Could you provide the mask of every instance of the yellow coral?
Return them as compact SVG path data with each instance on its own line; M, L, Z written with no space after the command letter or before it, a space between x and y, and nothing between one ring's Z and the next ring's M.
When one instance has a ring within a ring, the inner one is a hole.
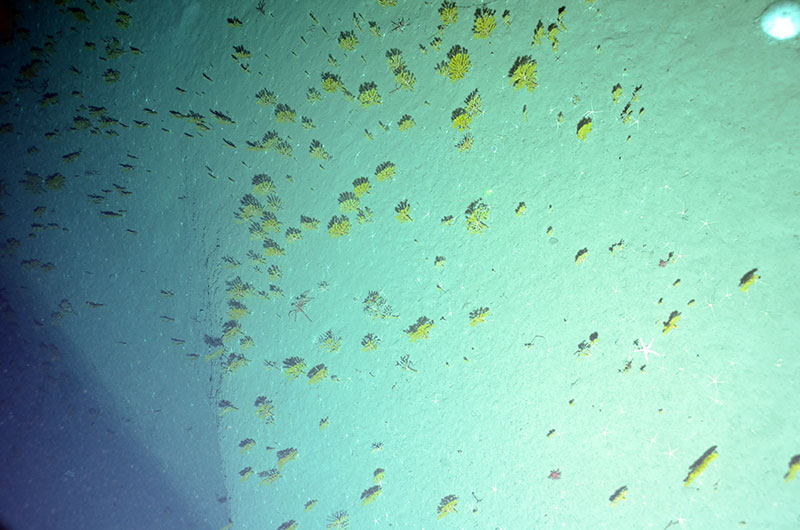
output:
M793 456L790 460L789 465L789 469L784 476L785 482L789 482L794 479L795 476L800 469L800 454Z
M233 58L237 60L247 59L251 57L251 52L242 45L234 46L234 51Z
M253 189L253 193L257 195L264 195L274 193L276 189L273 181L269 175L265 174L256 174L252 180Z
M617 504L617 503L626 499L628 488L625 486L623 486L618 489L609 497L610 505L612 507Z
M565 14L566 10L566 6L561 6L558 10L557 20L558 24L562 31L567 31L567 29L564 24L563 22L563 18Z
M587 135L592 129L592 118L584 118L579 122L577 130L577 138L582 141L585 141Z
M337 511L332 514L329 518L326 526L326 530L347 530L350 524L349 519L349 514L345 511Z
M533 41L531 45L533 47L541 44L541 38L545 35L545 31L544 26L540 19L534 31L534 36Z
M230 309L228 314L231 320L238 320L250 314L250 312L246 306L242 303L236 300L229 300L228 305Z
M397 123L398 129L401 131L406 131L414 127L416 124L412 117L406 114L407 115L403 115Z
M395 83L397 88L410 91L413 91L416 80L415 76L408 70L404 67L403 67L395 71Z
M240 454L243 454L249 451L254 447L255 447L256 443L254 440L250 439L245 439L247 440L243 440L240 444Z
M458 12L457 7L455 2L445 0L442 4L438 11L444 27L457 22L458 16Z
M557 43L557 37L559 33L560 30L557 24L551 24L548 28L548 38L551 42L556 43Z
M760 277L757 273L758 268L754 268L746 273L740 280L739 285L739 289L745 293Z
M120 80L120 71L112 69L107 69L104 73L104 80L108 83L114 83Z
M681 313L675 310L670 315L667 321L663 322L663 333L665 334L673 329L677 328L677 321L681 318Z
M474 142L473 138L471 134L466 134L463 139L462 139L455 145L459 152L470 150L473 146Z
M509 71L509 76L511 79L510 84L514 86L515 90L526 87L528 91L533 91L539 85L536 83L537 69L537 62L529 56L522 56L517 58L514 64Z
M278 451L277 455L278 459L278 470L280 471L285 464L297 457L298 453L297 448L290 448Z
M623 93L621 85L618 82L612 89L612 97L614 104L618 103Z
M362 506L370 504L372 502L381 494L382 490L380 485L376 485L367 489L363 492L361 496L362 502Z
M280 472L275 468L266 471L258 473L259 478L263 479L259 482L259 486L268 485L273 483L281 477Z
M483 113L482 108L482 99L476 88L465 99L465 108L467 112L470 116L474 116Z
M307 366L305 362L302 358L296 357L292 357L284 360L283 363L283 367L284 373L289 380L294 379L298 377L305 372Z
M365 207L362 209L358 209L357 214L357 219L360 224L363 224L372 221L373 214L371 209L369 207Z
M369 351L376 350L381 340L373 334L369 333L361 340L362 347L362 351Z
M484 39L489 38L496 27L495 11L489 8L481 7L476 10L475 15L475 21L472 29L473 33L473 38L478 39Z
M322 94L317 90L313 87L310 87L307 91L307 100L312 103L315 103L322 100Z
M368 179L364 177L359 177L353 181L353 192L356 197L360 198L365 195L369 193L371 189L371 185Z
M293 243L299 241L303 239L302 232L298 229L293 227L289 227L285 232L285 240L287 244Z
M715 459L717 458L718 454L716 450L716 446L712 446L699 458L690 466L690 471L684 481L684 487L689 486L694 479L701 474L706 467Z
M477 235L489 226L484 222L487 221L490 210L488 206L479 198L471 203L465 211L466 225L469 232Z
M428 339L430 330L434 327L434 322L424 316L419 318L417 322L404 331L409 337L412 342L422 339Z
M313 230L318 229L319 224L319 220L307 216L301 215L300 224L302 229L307 230Z
M352 192L342 192L339 196L338 200L339 204L339 208L343 213L347 213L355 211L360 207L359 198Z
M481 307L470 312L470 326L476 326L477 324L485 322L485 318L489 315L489 307Z
M328 232L331 238L336 238L341 237L349 234L349 232L351 225L349 219L345 216L333 216L329 222L328 227Z
M222 342L226 344L234 340L239 335L243 332L240 324L233 320L232 320L225 323L223 327L223 331Z
M396 218L402 223L414 221L413 220L410 215L410 206L407 200L403 200L394 208L397 213Z
M472 115L467 112L464 108L459 108L454 110L451 116L452 123L452 127L460 131L468 129L472 119Z
M295 123L296 113L292 108L285 104L278 104L275 110L275 114L276 122L281 123Z
M437 519L441 519L452 512L457 511L456 507L458 503L458 498L454 495L448 495L441 500L437 510L438 515Z
M338 41L339 47L348 51L354 51L358 42L357 38L353 31L347 31L345 32L341 32Z
M309 380L307 384L317 384L326 378L328 372L327 368L324 364L320 364L308 370L307 376Z
M396 167L394 163L390 162L384 162L377 167L375 172L376 178L379 182L383 182L391 180L395 173Z
M326 72L322 74L322 87L325 91L330 93L335 92L338 90L343 89L343 84L341 80L337 75Z
M131 19L132 18L130 14L124 11L119 11L116 18L115 22L118 27L122 29L128 29Z
M402 56L402 52L398 48L393 48L388 50L386 54L388 64L391 72L395 73L404 68L405 67L405 63Z
M457 45L452 47L448 54L447 71L451 82L461 79L467 74L471 66L471 62L469 56L468 51Z
M313 159L329 160L331 158L329 153L325 150L322 144L317 140L312 140L309 149L310 157Z
M362 108L364 108L381 103L381 97L377 89L377 85L371 81L363 84L359 87L359 102Z
M380 28L377 24L376 22L372 21L369 22L369 27L370 33L374 36L378 38L382 38L382 33Z

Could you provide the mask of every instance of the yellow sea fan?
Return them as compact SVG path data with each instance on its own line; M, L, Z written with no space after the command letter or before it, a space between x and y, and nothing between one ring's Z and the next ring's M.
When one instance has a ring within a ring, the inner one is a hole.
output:
M667 321L663 322L663 333L665 334L672 330L677 328L677 322L681 317L681 313L675 309L669 316Z
M341 32L338 41L339 47L344 49L348 51L354 51L359 41L353 31L347 31L345 32Z
M335 92L338 90L343 89L343 84L341 80L337 75L330 73L326 72L321 75L322 81L322 87L325 91L330 93Z
M381 103L381 97L377 89L377 85L373 82L368 82L362 84L359 88L359 102L362 108L364 108Z
M481 7L476 10L475 15L475 21L472 29L473 31L473 38L488 39L496 27L495 11L489 8Z
M364 177L359 177L353 181L353 192L356 197L360 198L369 193L371 189L371 185L368 179Z
M395 79L395 83L397 88L410 91L414 91L414 86L416 82L416 78L413 73L412 73L404 67L403 67L396 71Z
M387 51L386 56L390 71L395 72L399 70L405 66L401 51L397 48L393 48Z
M340 194L338 198L339 208L343 213L347 213L356 211L360 205L358 196L353 192L346 191Z
M362 501L362 505L367 505L374 501L381 494L382 490L380 485L376 485L367 489L362 493L361 497Z
M454 495L448 495L441 500L437 509L438 516L437 519L441 519L450 513L456 511L456 507L458 503L458 498Z
M312 140L309 149L310 157L315 159L328 160L330 159L330 155L324 148L321 142L317 140Z
M482 99L476 88L474 91L469 94L465 100L465 107L466 111L470 116L474 116L483 113L482 108Z
M456 108L451 115L452 127L460 131L464 130L469 129L469 124L471 123L472 117L464 108Z
M394 163L388 161L381 164L377 167L375 172L376 178L379 182L383 182L391 180L395 173L396 167Z
M397 123L398 129L401 131L406 131L414 127L416 124L412 117L406 114L407 115L403 115Z
M349 514L345 511L337 511L328 517L326 528L328 530L347 530L349 526Z
M307 376L309 380L308 383L309 385L318 383L326 378L328 372L327 368L324 364L320 364L308 370Z
M428 339L430 330L434 327L434 322L422 315L415 324L412 325L404 331L409 337L412 342L415 342L421 339Z
M296 118L296 113L294 109L285 104L278 104L275 109L275 114L276 122L281 123L294 123Z
M266 174L255 174L252 180L253 189L253 193L257 195L264 195L274 193L276 190L274 183L270 176Z
M485 322L485 318L489 315L489 307L481 307L470 312L469 316L470 320L470 326L476 326L477 324Z
M298 453L297 448L287 448L289 449L284 449L277 452L278 464L277 463L279 472L285 464L297 457Z
M455 146L459 152L463 152L471 149L474 144L474 140L471 134L466 134Z
M481 233L484 229L488 228L487 222L490 210L489 206L484 203L482 199L479 198L472 202L465 211L466 223L467 228L470 233L477 234Z
M577 129L577 138L582 141L585 141L587 135L592 129L592 118L583 118L579 123Z
M684 487L689 486L694 479L701 474L706 467L710 464L710 462L717 458L718 454L716 448L718 446L712 446L699 458L690 466L690 470L687 476L684 480Z
M442 4L438 11L444 27L457 22L458 16L458 12L457 7L455 2L445 0Z
M448 54L447 71L451 81L455 81L463 78L468 72L471 66L471 62L469 56L468 51L457 45L452 47Z
M394 208L397 213L396 217L401 223L410 222L414 222L410 215L410 205L407 200L403 200Z
M521 56L516 59L509 72L509 76L511 79L510 84L514 86L515 90L525 87L531 92L539 85L536 83L537 69L537 62L529 56Z
M351 226L349 219L345 216L333 216L329 222L328 227L328 232L331 238L336 238L341 237L349 234Z

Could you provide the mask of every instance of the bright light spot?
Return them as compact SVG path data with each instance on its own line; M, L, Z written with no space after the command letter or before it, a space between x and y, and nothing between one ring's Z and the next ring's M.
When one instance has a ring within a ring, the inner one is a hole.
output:
M761 21L762 30L770 36L779 40L784 40L796 37L800 31L800 6L795 2L779 2L772 5L762 14Z

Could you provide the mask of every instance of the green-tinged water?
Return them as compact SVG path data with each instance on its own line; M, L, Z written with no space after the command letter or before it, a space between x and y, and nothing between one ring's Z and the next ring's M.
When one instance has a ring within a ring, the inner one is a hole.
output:
M0 108L5 158L1 199L5 322L52 371L68 373L105 404L186 508L185 527L252 529L661 529L796 528L800 523L798 352L798 165L797 39L773 43L760 30L761 1L735 5L623 1L491 1L480 4L412 1L304 2L52 2L22 5L4 53ZM9 523L23 526L25 511L9 511ZM118 528L139 527L128 518Z

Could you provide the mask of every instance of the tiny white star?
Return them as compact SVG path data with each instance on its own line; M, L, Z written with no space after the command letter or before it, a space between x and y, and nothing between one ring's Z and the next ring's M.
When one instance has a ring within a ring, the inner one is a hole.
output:
M640 337L639 342L643 347L640 349L634 350L634 354L640 352L644 353L645 361L646 365L648 362L648 354L652 354L656 356L662 356L650 348L655 340L653 338L648 345L645 346L643 341Z

